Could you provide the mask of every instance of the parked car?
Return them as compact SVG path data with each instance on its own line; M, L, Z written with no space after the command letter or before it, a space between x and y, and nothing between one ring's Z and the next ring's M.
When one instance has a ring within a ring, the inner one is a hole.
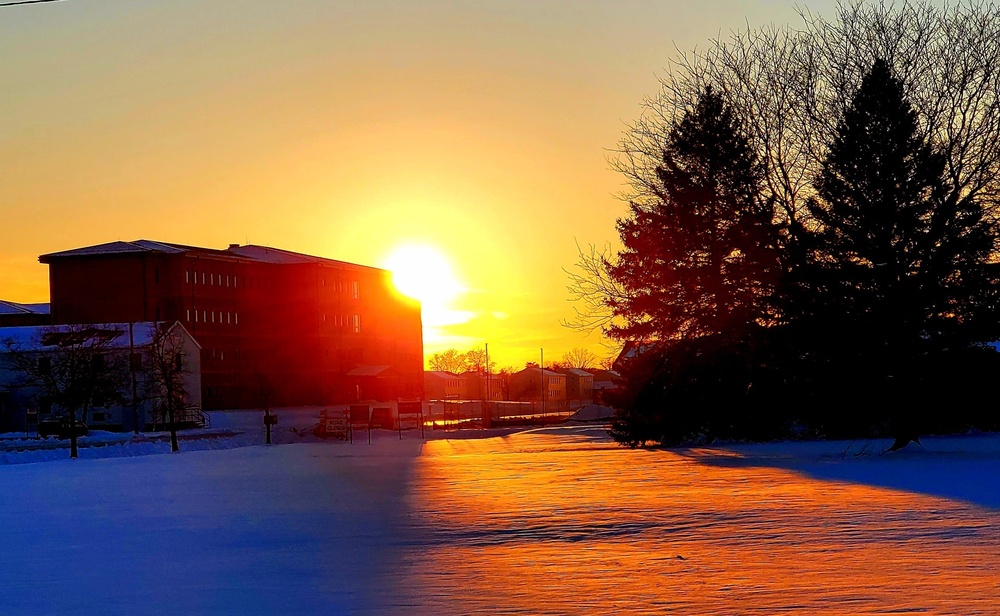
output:
M79 420L72 421L72 431L70 418L66 417L54 417L45 419L38 420L37 432L40 437L56 436L58 438L63 439L70 438L74 430L77 436L82 436L88 434L89 430L87 425Z

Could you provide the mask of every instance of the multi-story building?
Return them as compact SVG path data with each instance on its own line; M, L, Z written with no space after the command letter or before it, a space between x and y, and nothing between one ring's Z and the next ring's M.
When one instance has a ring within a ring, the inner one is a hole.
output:
M49 266L51 321L57 324L180 320L201 346L202 398L205 409L338 403L370 399L383 400L420 397L423 381L420 305L394 292L387 270L261 246L233 244L222 250L143 240L119 241L39 256L39 261Z
M562 412L567 410L567 397L566 376L552 370L535 367L528 367L510 376L509 394L510 400L517 401L541 403L547 412Z

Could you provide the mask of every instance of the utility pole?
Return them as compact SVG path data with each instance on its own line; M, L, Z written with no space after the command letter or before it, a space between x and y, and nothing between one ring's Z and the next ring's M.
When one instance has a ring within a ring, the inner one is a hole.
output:
M541 405L541 413L544 419L545 415L545 388L544 349L540 347L540 362L539 366L540 374L540 383Z

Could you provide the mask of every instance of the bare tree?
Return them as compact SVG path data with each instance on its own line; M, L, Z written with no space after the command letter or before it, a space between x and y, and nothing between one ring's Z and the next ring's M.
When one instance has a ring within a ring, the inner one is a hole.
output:
M660 94L644 102L644 114L628 129L611 163L628 179L627 201L641 201L655 196L652 174L672 123L695 104L699 92L708 84L718 88L748 125L751 140L767 169L766 188L789 223L810 224L803 212L804 201L813 195L812 183L841 117L871 65L881 57L904 83L905 93L918 112L922 135L948 154L950 188L961 199L987 199L995 211L1000 193L1000 13L995 5L972 1L939 7L919 0L898 3L839 3L832 20L802 10L799 27L767 27L739 32L710 41L704 50L678 56L661 82Z
M710 41L703 49L681 54L668 66L658 94L644 101L641 116L629 126L608 163L625 177L626 187L619 197L639 209L655 206L659 198L656 172L673 125L695 106L700 92L710 85L721 93L745 124L750 143L764 168L763 197L773 204L781 231L785 269L802 260L796 238L817 225L805 205L816 194L813 186L838 124L868 69L881 57L903 82L905 95L917 112L920 136L946 155L949 202L963 204L978 199L992 218L1000 218L1000 9L976 0L939 6L923 0L904 0L898 3L876 2L838 3L832 18L802 10L797 26L770 26L734 32ZM619 260L611 246L579 251L579 262L569 273L569 291L578 314L566 326L585 331L610 331L615 324L611 306L629 298L607 273Z
M565 353L562 358L562 362L563 366L570 368L587 369L596 367L598 363L599 359L596 354L588 349L582 348L574 348Z
M149 347L148 396L166 416L171 436L171 452L179 451L176 417L178 413L187 409L188 399L186 380L188 373L186 366L186 356L180 337L171 334L172 324L157 323Z
M43 329L31 348L26 348L8 339L5 345L15 368L22 376L22 385L36 388L40 395L48 398L54 406L66 412L71 442L70 458L78 458L77 411L81 412L81 420L85 425L91 408L123 403L129 380L128 357L117 345L116 340L124 333L112 327L97 325L70 325Z
M468 371L483 372L487 370L485 349L471 349L465 352L461 352L453 348L441 352L435 353L429 358L428 363L431 370L435 370L459 373ZM495 371L496 362L490 360L489 371Z

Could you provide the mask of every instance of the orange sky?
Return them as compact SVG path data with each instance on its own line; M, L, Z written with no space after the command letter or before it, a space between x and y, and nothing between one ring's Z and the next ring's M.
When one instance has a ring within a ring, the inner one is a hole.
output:
M606 356L597 334L586 337L559 324L573 315L564 270L576 262L576 246L615 240L614 221L626 209L615 197L622 179L608 169L607 156L676 51L689 49L733 28L795 21L794 2L718 0L694 3L659 0L380 2L301 0L70 0L0 9L0 298L26 302L47 300L47 273L37 255L95 243L143 238L220 248L245 241L381 267L401 244L431 245L446 256L463 291L451 302L452 323L427 328L426 354L452 346L464 350L487 342L500 367L536 361L543 346L547 362L581 345ZM832 1L800 3L830 15Z

